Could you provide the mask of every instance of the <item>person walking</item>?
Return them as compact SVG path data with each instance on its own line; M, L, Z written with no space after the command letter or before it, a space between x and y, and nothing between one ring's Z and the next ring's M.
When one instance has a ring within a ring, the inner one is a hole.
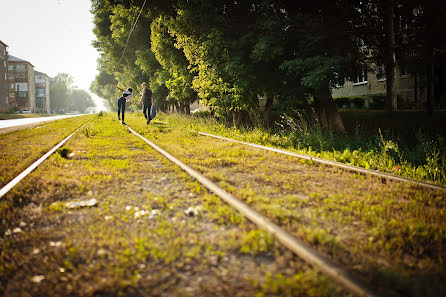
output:
M139 105L143 104L142 105L142 108L143 114L146 120L146 123L149 124L152 119L150 114L151 110L150 110L152 103L152 91L148 88L146 83L144 81L141 85L143 89L142 92L141 101L140 99Z
M118 100L118 118L121 122L121 119L120 114L122 109L122 124L125 125L126 125L125 120L125 103L132 100L133 96L132 88L129 88L126 90L119 88L119 86L115 86L124 93L122 95Z

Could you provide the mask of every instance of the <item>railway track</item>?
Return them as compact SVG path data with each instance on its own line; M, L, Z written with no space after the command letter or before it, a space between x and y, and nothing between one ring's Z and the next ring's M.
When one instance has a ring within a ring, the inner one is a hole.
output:
M394 181L407 183L411 184L416 185L423 188L439 190L446 190L446 186L425 182L386 173L380 172L381 171L367 169L342 163L323 159L306 155L296 153L251 143L242 141L220 136L198 131L193 131L200 135L242 144L253 147L274 152L291 156L321 164L341 168L353 172L368 175L374 176L385 179Z
M348 291L358 296L378 296L374 290L364 283L359 280L341 266L330 260L319 252L261 214L212 181L181 161L128 126L128 130L173 163L179 167L194 179L198 181L210 191L241 213L251 221L261 228L269 232L283 245L305 261L314 266L342 286ZM81 128L88 122L86 122L58 144L9 183L0 190L0 198L4 195L27 175L37 167L56 150L63 145ZM209 136L227 141L236 142L258 148L314 161L314 162L332 166L345 165L309 157L274 149L238 141L204 133L198 131L198 135ZM436 190L444 190L444 187L425 183L421 183L406 179L392 179L395 177L376 172L367 170L367 171L358 170L352 166L338 166L338 167L364 174L370 174L382 178L386 178L404 182L409 182L418 186Z
M91 121L91 117L90 119L80 126L73 132L57 144L41 157L24 170L0 189L0 199L5 195L16 185L22 180L30 173L34 170L59 148L63 146L71 137L89 122Z
M293 236L284 230L267 218L263 216L204 176L197 171L188 166L170 154L129 127L127 127L133 134L140 138L146 143L169 160L178 166L192 177L201 183L205 187L237 210L260 228L269 232L282 244L302 259L310 264L315 266L332 279L344 287L348 291L358 296L371 297L379 296L370 288L355 278L345 270L329 260L297 238Z

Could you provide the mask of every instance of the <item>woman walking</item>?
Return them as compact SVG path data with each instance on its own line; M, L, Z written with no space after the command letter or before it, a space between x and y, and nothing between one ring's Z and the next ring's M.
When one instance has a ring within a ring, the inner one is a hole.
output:
M125 104L127 101L131 101L133 97L132 88L128 88L127 90L122 89L117 86L116 87L123 92L122 96L118 99L118 118L121 122L120 113L122 109L122 124L125 125L126 125L124 120L125 114Z
M141 85L143 89L141 98L139 102L140 106L142 102L142 108L143 114L146 120L146 123L149 124L152 119L150 113L151 113L152 97L152 92L151 90L147 88L147 85L144 81Z

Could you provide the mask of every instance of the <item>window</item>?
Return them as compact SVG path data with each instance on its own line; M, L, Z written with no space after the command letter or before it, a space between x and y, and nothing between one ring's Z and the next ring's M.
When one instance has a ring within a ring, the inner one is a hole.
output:
M28 91L28 83L26 82L16 82L16 91Z
M377 81L385 81L386 79L385 71L385 67L384 64L380 64L382 65L376 65L376 77Z
M25 98L20 98L17 100L19 107L27 107L27 101L29 101Z
M45 97L45 89L36 89L36 97Z
M10 83L10 89L14 89L14 83Z
M367 71L365 67L361 67L355 71L354 82L353 80L353 85L359 85L366 84L367 82Z
M14 92L10 92L9 95L10 98L15 98L15 93Z
M44 100L45 102L44 98L36 98L36 107L39 108L44 108Z
M15 78L22 79L26 79L26 72L22 72L24 73L15 73Z
M26 65L24 64L18 64L17 66L16 64L16 69L19 70L25 70L26 69Z
M8 70L13 70L14 66L13 68L13 65L8 65Z
M13 73L9 73L8 75L9 79L14 79L14 77L15 77Z
M9 98L10 97L6 96L6 104L10 103L9 102Z
M18 91L17 93L17 97L20 98L28 98L28 92L26 91Z

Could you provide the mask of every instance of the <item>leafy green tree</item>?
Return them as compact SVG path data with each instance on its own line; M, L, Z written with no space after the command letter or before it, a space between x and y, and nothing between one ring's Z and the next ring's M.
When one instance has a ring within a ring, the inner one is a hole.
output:
M69 75L65 73L60 73L55 76L54 81L50 86L50 94L51 106L52 110L56 112L61 113L69 111L74 111L85 112L86 108L96 105L90 95L87 91L79 89L73 84L73 78Z

